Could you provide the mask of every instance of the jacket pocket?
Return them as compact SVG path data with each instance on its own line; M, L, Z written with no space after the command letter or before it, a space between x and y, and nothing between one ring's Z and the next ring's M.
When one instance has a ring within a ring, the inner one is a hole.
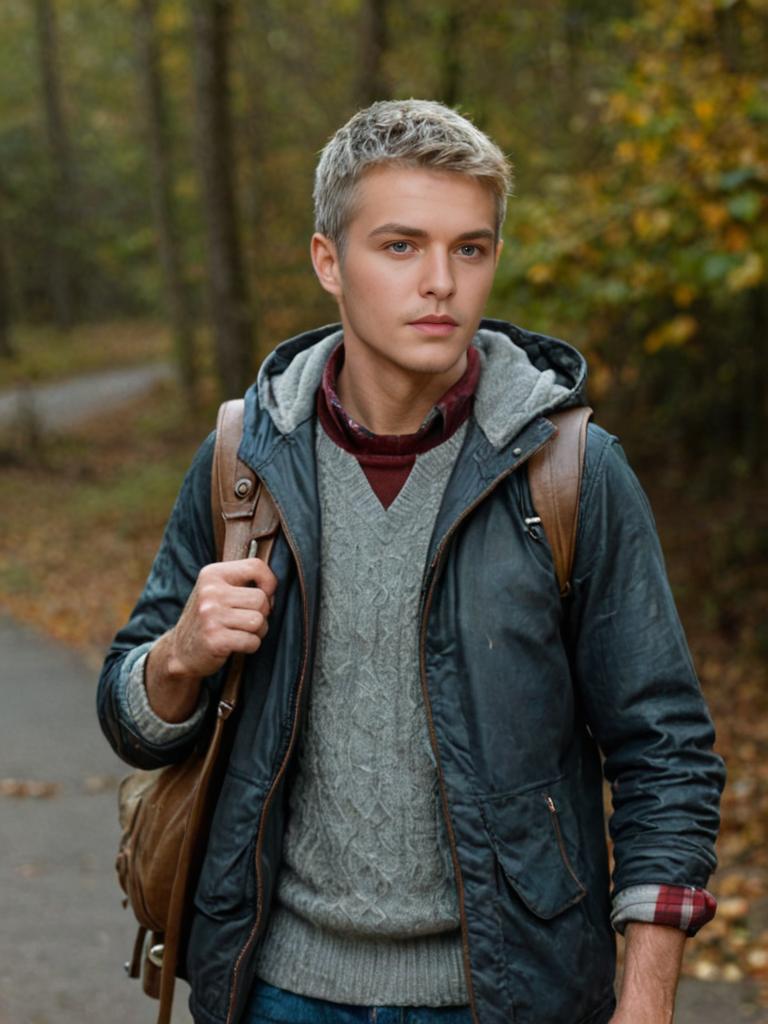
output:
M552 919L583 899L587 892L574 867L576 824L563 780L556 780L543 786L512 794L484 798L481 803L486 830L492 847L504 877L514 892L532 913L544 920Z

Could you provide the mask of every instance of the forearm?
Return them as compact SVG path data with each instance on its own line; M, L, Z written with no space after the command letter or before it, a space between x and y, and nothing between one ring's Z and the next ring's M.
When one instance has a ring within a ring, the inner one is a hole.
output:
M207 692L201 688L199 703L193 714L179 723L170 723L160 717L150 704L146 686L146 668L149 654L157 641L148 641L138 645L119 659L115 659L105 667L99 687L99 717L106 734L119 756L135 767L150 769L161 767L185 755L198 732L209 702Z
M147 697L152 709L158 717L169 723L176 723L185 721L192 715L198 706L202 679L185 671L175 651L175 630L172 629L159 638L149 653L145 669L145 681Z
M147 653L168 630L175 626L194 587L200 569L216 558L210 508L210 481L214 439L212 434L200 449L184 481L147 581L130 619L114 638L101 672L98 691L99 719L105 734L119 757L136 767L155 769L187 755L196 735L195 731L184 728L186 723L172 724L170 733L163 733L164 720L154 710L147 693L145 667ZM205 691L201 691L200 707L204 704ZM159 711L165 710L160 700Z
M633 922L627 925L624 965L618 1008L610 1024L672 1024L675 996L686 935L680 929L661 925Z

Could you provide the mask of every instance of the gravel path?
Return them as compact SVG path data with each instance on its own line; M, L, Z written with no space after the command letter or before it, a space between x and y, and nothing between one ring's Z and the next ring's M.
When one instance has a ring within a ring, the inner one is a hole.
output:
M157 382L172 379L174 370L168 365L161 362L91 374L53 383L12 389L0 392L0 428L10 426L19 421L34 422L42 431L61 429L79 424L92 416L120 403L141 395Z
M113 867L118 836L115 783L128 770L112 753L100 731L94 705L96 674L71 652L4 618L0 618L0 660L4 698L0 727L0 922L0 1024L83 1024L84 1020L114 1024L154 1024L156 1004L142 994L139 983L126 978L122 966L132 947L134 932L130 912L123 909ZM749 1011L746 986L682 981L676 1024L732 1024L768 1022L768 1015ZM174 1024L192 1024L186 1008L186 985L179 983ZM50 794L34 796L30 781ZM26 788L27 796L9 794Z

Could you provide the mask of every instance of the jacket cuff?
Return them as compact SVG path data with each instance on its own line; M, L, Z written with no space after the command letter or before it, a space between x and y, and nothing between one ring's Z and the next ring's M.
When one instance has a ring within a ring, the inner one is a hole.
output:
M139 655L124 666L125 678L125 700L128 712L141 738L149 743L160 745L179 740L196 730L204 716L208 706L209 696L206 690L202 691L198 707L190 718L178 723L169 723L158 716L150 705L145 686L145 668L148 655L152 645L150 643Z
M715 916L717 905L715 898L705 889L688 886L676 886L656 884L629 887L615 894L612 907L611 922L615 930L623 934L627 924L633 921L671 926L683 930L688 936L692 936Z

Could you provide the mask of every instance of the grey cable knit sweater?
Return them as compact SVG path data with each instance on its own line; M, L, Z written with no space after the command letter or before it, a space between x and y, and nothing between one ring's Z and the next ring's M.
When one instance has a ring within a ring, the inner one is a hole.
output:
M455 879L448 848L420 684L418 651L419 599L426 554L442 494L465 433L464 426L442 444L420 456L393 505L384 510L354 456L337 447L320 428L316 445L322 525L323 582L319 613L317 654L284 848L276 899L256 971L264 980L294 992L344 1003L391 1005L444 1005L466 1003Z

